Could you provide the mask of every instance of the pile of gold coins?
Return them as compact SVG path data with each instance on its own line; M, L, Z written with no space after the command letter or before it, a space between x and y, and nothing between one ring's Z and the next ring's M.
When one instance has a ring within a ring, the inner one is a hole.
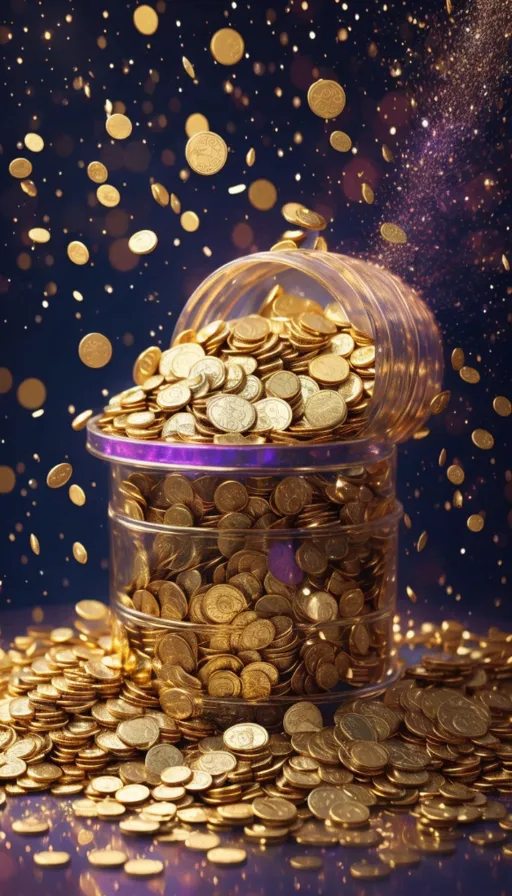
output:
M133 646L150 656L168 714L182 720L205 711L203 696L255 700L332 691L340 686L357 687L383 680L388 672L391 652L391 628L394 594L394 560L397 520L388 522L394 506L392 464L382 460L367 467L354 467L335 475L245 477L233 480L211 475L187 476L178 472L156 476L140 471L130 474L113 492L114 509L133 519L161 524L160 532L143 535L112 521L114 540L125 535L128 545L117 549L115 594ZM121 611L125 607L153 618L154 626Z
M317 706L307 700L289 706L280 729L271 733L260 723L240 721L216 731L198 718L181 725L162 710L152 683L151 663L144 654L127 649L117 622L111 629L107 608L95 601L80 601L74 628L32 627L0 655L0 782L0 806L8 798L48 791L58 797L76 797L71 806L76 817L115 821L123 835L154 836L158 844L181 844L192 851L203 852L211 864L236 865L244 862L252 846L273 846L291 838L304 847L360 846L377 853L350 866L354 878L386 877L394 867L419 865L423 856L453 854L466 826L478 822L497 822L499 826L474 830L469 839L479 846L503 845L504 856L511 856L512 817L492 793L512 793L511 635L493 628L482 639L455 623L425 626L406 643L427 646L428 652L418 664L403 668L403 677L379 697L365 700L357 698L340 706L327 726ZM157 859L131 859L120 849L90 851L89 862L98 867L124 866L128 875L142 877L162 873L165 864ZM48 832L49 818L30 816L13 823L13 831L32 836ZM413 820L396 840L383 821L383 810L389 815L407 812ZM55 867L71 861L67 851L35 851L35 864ZM294 870L322 868L320 855L297 855L290 860Z
M105 432L134 439L226 444L325 442L354 439L364 430L375 383L375 346L372 334L354 327L338 303L330 303L325 309L316 301L289 293L277 283L264 298L258 313L229 321L215 320L198 331L186 330L179 334L171 348L164 350L152 345L138 356L133 369L134 386L111 398L97 424ZM284 213L302 229L285 232L273 250L295 250L311 230L323 229L327 224L320 215L291 202ZM312 248L321 250L327 247L322 237L317 238Z

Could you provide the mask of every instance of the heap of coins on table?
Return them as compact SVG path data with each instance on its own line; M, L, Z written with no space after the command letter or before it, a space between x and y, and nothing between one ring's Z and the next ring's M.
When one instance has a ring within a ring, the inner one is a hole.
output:
M226 444L329 442L356 438L365 428L375 383L375 345L372 332L354 327L339 303L331 303L324 309L316 300L287 293L277 282L263 299L259 313L228 321L215 320L201 329L181 332L170 349L162 351L158 346L150 346L138 356L133 369L134 386L112 397L97 423L105 432L136 439ZM327 225L322 216L293 202L284 207L285 218L301 229L286 232L273 249L295 250L307 236L307 230L321 230ZM325 239L318 237L312 248L326 249Z
M106 607L93 600L79 602L74 629L33 626L0 655L0 781L0 806L8 799L47 791L58 797L73 797L72 810L77 817L113 821L127 838L138 835L205 854L210 864L241 865L253 848L274 846L288 840L309 848L356 846L367 852L349 868L354 878L381 878L397 867L418 865L428 855L446 856L454 853L466 827L480 823L468 839L479 847L501 848L505 857L512 856L512 817L494 795L512 793L512 758L511 635L493 627L482 638L453 622L423 626L419 632L408 632L406 643L428 648L420 663L403 668L403 677L377 698L352 700L339 707L327 727L317 706L305 700L288 707L281 730L270 732L260 724L241 722L216 732L199 718L181 723L163 712L151 683L151 671L145 655L119 652ZM116 850L92 849L88 857L93 867L123 866L128 875L143 877L161 873L165 864L156 858L129 858L117 843ZM48 832L52 814L28 816L12 823L14 832L34 837ZM66 851L34 851L34 862L41 866L65 866L72 858ZM321 869L320 854L292 856L290 864L295 871ZM397 837L387 820L405 812L412 820Z

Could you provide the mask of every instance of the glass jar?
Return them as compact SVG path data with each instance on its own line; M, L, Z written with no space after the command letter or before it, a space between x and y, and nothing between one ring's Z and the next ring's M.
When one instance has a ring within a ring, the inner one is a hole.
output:
M430 311L410 288L386 271L368 263L332 253L299 249L256 254L230 262L207 278L192 295L176 325L175 346L197 342L203 355L215 354L222 342L228 359L252 340L245 332L249 314L269 319L257 371L264 382L278 368L308 373L308 359L339 348L325 332L339 331L339 339L349 344L350 365L362 389L352 402L354 418L348 427L336 429L337 442L321 418L311 430L299 423L287 433L215 441L201 402L198 406L198 430L182 434L161 423L143 439L136 429L124 435L126 408L146 401L137 372L135 388L113 398L104 415L88 424L88 450L110 463L111 598L120 637L150 675L164 711L177 720L184 734L200 736L244 718L278 726L288 706L304 698L331 710L347 696L372 694L384 688L397 675L392 626L396 603L397 527L402 510L395 496L395 443L407 438L424 424L441 384L442 352L438 330ZM157 378L146 371L159 390L179 378L164 349L147 350L159 366ZM355 344L372 358L353 366ZM151 399L157 415L160 396ZM317 330L318 312L326 325ZM247 318L237 330L234 319Z

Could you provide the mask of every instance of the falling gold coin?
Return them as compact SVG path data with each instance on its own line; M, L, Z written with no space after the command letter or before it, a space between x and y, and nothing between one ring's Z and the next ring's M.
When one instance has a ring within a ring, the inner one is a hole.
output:
M364 200L367 204L373 204L374 200L374 192L371 186L367 183L363 183L361 188L362 192L362 196Z
M52 467L47 475L46 482L47 486L51 488L59 488L66 484L69 480L73 472L71 464L64 462Z
M512 403L507 397L503 396L496 396L493 401L493 409L499 416L504 417L508 417L512 412Z
M35 184L32 180L28 179L20 181L20 186L23 192L27 195L31 197L36 197L38 192Z
M182 64L185 71L191 79L195 79L195 72L194 67L187 57L183 55L182 60Z
M447 477L451 483L455 485L461 485L464 481L465 475L463 469L459 465L455 464L449 466L447 470Z
M105 604L93 599L85 599L75 604L75 611L80 618L90 621L98 621L104 618L107 614L108 609Z
M121 113L115 113L107 118L105 126L110 137L120 140L128 138L132 132L132 123L128 117Z
M245 47L243 38L237 31L231 28L223 28L216 32L213 36L210 43L210 51L215 60L222 65L229 66L237 64L243 57Z
M70 260L74 263L81 266L86 264L89 260L89 251L83 243L79 241L72 241L67 248L67 253Z
M469 366L463 365L459 370L459 375L463 381L469 384L477 384L480 380L480 374L478 370Z
M450 400L451 394L450 390L446 390L441 392L434 396L430 403L430 409L432 414L436 415L442 413L446 408Z
M176 214L181 214L181 203L178 197L174 193L170 193L170 204L172 211Z
M164 868L163 862L159 860L147 859L130 859L124 865L124 870L129 876L136 877L151 877L161 874Z
M182 227L185 231L189 232L193 232L198 229L200 224L200 220L198 216L195 212L191 211L186 211L181 215L180 222Z
M491 450L494 446L494 438L491 433L483 429L476 429L472 432L472 436L471 436L473 443L477 447L483 450Z
M36 133L31 132L25 135L24 141L26 148L33 152L41 152L44 147L44 140L40 135Z
M159 19L155 10L149 6L144 4L139 6L134 10L133 17L133 21L136 29L142 34L147 36L151 36L157 31L159 24Z
M62 851L40 851L42 852L34 853L33 858L36 865L44 867L61 867L69 863L71 857L69 853Z
M420 535L418 539L417 546L417 552L420 552L426 547L428 539L428 533L424 530Z
M143 230L137 232L130 237L128 243L128 247L134 254L143 255L151 253L156 247L158 243L157 235L153 231L147 230Z
M107 180L108 176L108 171L106 167L102 162L94 161L89 163L87 167L87 174L90 179L95 183L102 184Z
M467 522L467 527L470 531L475 532L480 532L484 528L485 522L483 517L479 514L473 514L468 517Z
M50 240L51 236L50 232L47 229L39 227L29 229L28 235L30 239L34 242L43 244L48 242Z
M32 533L31 533L29 538L30 546L32 550L35 555L39 555L40 553L40 546L39 541L36 535Z
M185 130L187 137L191 137L200 132L209 131L209 123L207 118L202 113L193 113L187 117L185 124Z
M71 426L74 431L79 431L83 429L86 425L93 415L93 411L90 409L82 412L75 417L71 423Z
M9 163L9 172L13 177L23 179L29 177L33 169L32 163L28 160L23 158L16 158Z
M337 117L344 110L346 99L345 92L338 82L331 80L319 79L310 86L308 91L307 98L309 106L312 112L322 118L329 119Z
M463 366L465 362L464 351L460 348L456 348L452 351L451 358L451 362L452 368L456 371L460 371Z
M73 483L69 488L69 497L73 504L77 506L83 506L86 502L86 497L85 493L81 487Z
M248 195L250 203L255 208L262 211L270 210L275 204L277 200L277 190L273 183L266 179L262 178L256 180L249 186Z
M155 200L160 206L165 207L169 204L169 193L163 185L159 183L152 183L151 186L151 191L152 195Z
M204 175L213 175L223 168L227 159L228 150L225 141L218 135L209 131L201 131L191 136L186 145L185 152L186 159L191 168L197 173Z
M406 244L408 241L407 235L404 230L397 225L392 223L383 223L380 228L381 236L388 242L395 244Z
M351 139L349 135L342 131L336 130L331 133L329 138L332 148L340 152L347 152L351 149L352 145Z
M382 155L385 161L388 162L392 162L394 158L394 156L392 150L386 144L382 144Z
M117 206L119 204L121 197L119 191L114 187L108 184L102 184L97 189L96 193L98 201L104 206L109 208Z
M88 557L87 551L83 545L79 542L74 542L72 549L75 560L81 564L87 563Z
M100 333L89 333L80 341L78 349L79 357L86 366L93 368L100 368L106 365L110 361L112 354L112 346L109 339Z
M256 158L256 154L254 148L250 148L247 153L246 156L246 163L248 167L252 167L254 165Z

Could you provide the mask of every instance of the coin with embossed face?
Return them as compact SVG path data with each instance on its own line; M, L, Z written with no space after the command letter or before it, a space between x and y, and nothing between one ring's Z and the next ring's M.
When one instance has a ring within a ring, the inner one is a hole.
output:
M347 406L345 401L340 393L329 390L323 390L311 396L308 400L305 407L305 416L308 423L313 427L335 427L340 425L345 421L347 414Z
M191 168L196 172L203 175L213 175L222 169L227 159L228 151L225 141L219 135L209 131L200 131L191 137L186 144L185 153L187 161Z
M265 728L257 723L239 723L228 728L223 735L223 741L226 749L230 749L236 752L250 752L261 749L267 745L269 739L269 735Z
M290 425L293 418L293 413L290 405L286 402L279 398L266 398L255 402L254 406L256 418L255 423L251 429L255 432L285 431Z
M225 394L218 397L209 402L207 409L208 420L219 430L223 432L238 433L246 432L252 427L256 420L256 410L248 401L235 395L229 395Z
M317 115L325 119L330 119L336 117L343 111L346 101L345 92L340 84L332 80L326 79L319 79L311 85L308 91L307 98L310 109Z

